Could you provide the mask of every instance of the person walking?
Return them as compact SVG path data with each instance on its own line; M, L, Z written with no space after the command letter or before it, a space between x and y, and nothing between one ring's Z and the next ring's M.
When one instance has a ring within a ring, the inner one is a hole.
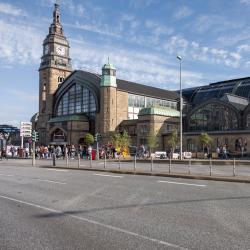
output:
M88 155L89 161L92 157L92 149L91 145L89 145L87 151L88 151Z

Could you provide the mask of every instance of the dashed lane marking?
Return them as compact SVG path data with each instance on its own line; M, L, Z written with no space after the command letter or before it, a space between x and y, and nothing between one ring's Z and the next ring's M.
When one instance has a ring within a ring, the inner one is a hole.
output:
M108 177L119 178L123 178L123 176L113 175L97 174L93 174L93 175L98 176Z
M58 184L66 185L68 183L56 181L43 179L33 178L33 180L35 180L43 182L47 182L51 183Z
M202 187L206 187L206 185L198 184L185 183L177 182L165 181L159 180L156 182L160 183L164 183L173 184L182 185L193 186Z

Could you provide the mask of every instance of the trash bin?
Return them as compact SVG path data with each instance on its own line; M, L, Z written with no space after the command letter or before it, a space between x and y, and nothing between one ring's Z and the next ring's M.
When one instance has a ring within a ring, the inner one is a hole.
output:
M92 149L92 160L95 160L96 156L96 149Z

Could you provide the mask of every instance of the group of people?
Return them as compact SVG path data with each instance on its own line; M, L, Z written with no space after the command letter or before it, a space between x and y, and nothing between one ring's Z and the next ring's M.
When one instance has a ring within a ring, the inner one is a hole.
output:
M217 153L219 158L224 159L228 159L228 154L227 145L225 144L226 145L221 146L223 145L217 146L216 150L216 154Z

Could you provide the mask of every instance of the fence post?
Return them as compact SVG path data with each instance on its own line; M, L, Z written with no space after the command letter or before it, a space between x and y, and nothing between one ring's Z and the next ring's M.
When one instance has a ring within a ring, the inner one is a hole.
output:
M153 172L153 157L151 155L151 172Z
M92 154L90 154L90 168L92 168Z
M189 159L188 172L189 176L191 173L191 159Z
M120 156L119 154L118 161L118 169L120 170L121 169Z
M134 160L134 173L136 170L136 155L135 153Z
M212 176L212 161L210 157L210 176Z
M171 156L169 159L169 173L171 173Z
M233 175L235 178L236 174L236 164L235 159L234 157L233 164Z
M68 167L69 163L68 154L66 154L66 167Z
M104 170L106 167L106 152L104 155Z
M78 168L80 168L80 154L78 152Z
M56 158L55 153L52 153L53 165L54 166L56 166Z
M32 166L35 166L36 165L35 152L35 143L33 140L33 146L32 144L33 147L32 152L33 150L32 157ZM23 137L22 136L22 138L23 138ZM54 166L54 165L53 164L53 166Z

